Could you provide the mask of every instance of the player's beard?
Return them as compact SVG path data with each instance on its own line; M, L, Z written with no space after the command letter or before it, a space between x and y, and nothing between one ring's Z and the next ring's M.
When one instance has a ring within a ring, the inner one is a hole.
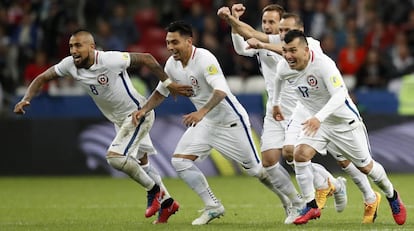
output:
M77 68L88 68L89 53L88 56L83 59L80 60L82 61L78 63L74 61L74 63Z

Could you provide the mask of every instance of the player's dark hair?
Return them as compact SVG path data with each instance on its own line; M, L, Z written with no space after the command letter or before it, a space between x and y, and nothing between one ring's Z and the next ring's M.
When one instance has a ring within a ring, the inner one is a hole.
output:
M296 30L291 30L287 32L284 38L284 42L287 43L289 43L293 41L294 39L299 38L300 42L306 44L307 47L308 43L305 35L302 31L298 30L294 29Z
M169 32L177 32L181 35L192 37L193 36L192 29L191 25L183 21L175 21L171 23L166 27L166 31Z
M93 34L91 32L85 29L81 28L77 29L72 33L72 36L76 35L80 33L82 33Z
M299 15L295 13L291 13L287 12L282 15L281 19L284 19L293 18L297 27L299 27L303 28L304 26L304 25L303 21Z

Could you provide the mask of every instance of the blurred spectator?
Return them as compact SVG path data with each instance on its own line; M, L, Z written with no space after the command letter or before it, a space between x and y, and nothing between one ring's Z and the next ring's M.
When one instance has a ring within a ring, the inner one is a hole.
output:
M117 35L113 33L110 24L106 21L102 19L98 20L97 21L97 33L95 37L95 41L98 47L103 50L120 51L124 51L126 48L125 44L122 41Z
M360 68L356 74L357 78L357 88L378 89L386 89L387 85L390 78L389 67L382 58L378 50L373 48L368 51L365 61Z
M316 39L320 40L326 30L326 26L328 19L328 17L326 11L326 1L323 1L319 0L314 3L314 11L310 24L310 36ZM306 1L309 2L311 1Z
M0 84L2 84L5 91L9 93L13 93L14 87L14 80L10 74L9 65L10 60L8 56L9 54L10 39L8 35L7 35L4 27L0 25Z
M389 55L396 72L393 76L394 77L400 77L406 74L408 74L414 71L414 58L410 52L410 51L405 34L403 32L399 32L398 34L397 32L396 38L394 43L390 49Z
M345 27L345 23L348 17L348 15L353 15L356 11L356 7L354 3L353 5L351 0L330 0L328 6L327 12L334 22L336 28L341 28ZM356 20L355 18L356 16L354 14L354 19Z
M394 39L395 30L394 29L391 25L387 24L384 23L384 22L377 18L374 23L370 30L366 33L364 44L367 49L369 49L373 48L378 49L382 52L386 50L393 43Z
M410 53L413 54L414 54L414 8L412 8L407 17L407 21L404 24L403 23L401 28L404 32L407 38L407 42L410 49Z
M204 13L203 8L200 2L198 1L194 1L190 6L189 13L188 12L187 17L184 18L184 22L185 21L191 24L193 28L193 30L197 30L201 35L204 31Z
M16 84L21 82L22 71L27 63L33 56L35 52L38 48L38 44L41 38L41 31L40 29L34 20L34 16L30 14L25 14L21 20L21 23L15 27L11 33L11 45L9 48L9 61L10 73L12 77L15 85Z
M24 85L27 86L40 74L47 70L51 65L49 64L47 59L47 55L44 51L40 50L35 53L34 60L33 60L27 64L24 70ZM43 87L42 91L43 93L47 93L49 86L50 85L46 84Z
M347 37L347 42L346 46L342 48L339 52L338 61L337 59L338 66L342 74L347 75L355 75L358 70L364 61L365 59L366 51L364 47L360 45L358 41L356 36L353 34L349 34Z
M69 55L69 50L68 46L69 40L73 32L80 28L79 27L78 21L72 18L68 18L65 23L63 32L60 36L58 43L57 50L58 48L57 57L53 57L59 60L60 60ZM49 61L53 61L55 60L51 60Z
M347 37L347 45L339 51L339 54L337 62L339 69L343 75L345 83L349 90L353 90L356 84L356 73L360 68L364 61L365 60L366 52L365 48L359 45L357 38L354 34L349 34Z
M65 27L66 15L62 5L57 1L45 1L46 6L45 6L47 14L46 14L45 18L41 19L41 27L43 31L44 36L42 41L41 46L47 53L48 57L55 57L58 55L58 51L57 47L59 42L60 34L64 31ZM49 4L46 3L49 2Z
M127 14L127 12L126 5L122 3L118 3L114 6L113 10L112 17L110 17L109 22L111 26L112 30L113 33L117 35L122 41L125 46L128 46L132 44L137 42L139 38L139 36L137 28L132 19Z
M337 47L335 38L332 32L326 32L322 37L320 42L321 47L325 54L329 56L331 59L336 60L337 60L338 54L338 49Z
M231 58L228 57L228 52L225 48L224 50L223 47L220 43L215 35L211 33L204 33L202 37L202 44L201 46L207 49L213 53L217 58L222 68L225 75L229 75L233 73L234 73L233 67L234 65Z
M347 16L345 20L345 26L343 27L338 27L335 31L335 35L336 43L338 47L345 47L347 44L348 39L348 35L351 35L356 36L357 42L358 44L362 45L364 35L362 30L357 26L357 22L355 17L356 16L352 14L348 16Z

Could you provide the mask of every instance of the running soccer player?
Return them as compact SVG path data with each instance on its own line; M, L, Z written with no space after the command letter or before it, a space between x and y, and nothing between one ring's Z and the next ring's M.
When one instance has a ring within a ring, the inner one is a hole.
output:
M250 124L247 112L231 92L218 62L214 55L208 50L192 46L192 29L190 25L181 21L171 22L167 29L166 44L171 56L166 62L165 71L174 82L193 85L193 95L189 98L197 110L183 116L183 123L188 127L178 143L171 161L179 177L202 199L205 207L201 215L192 221L192 225L204 225L225 214L225 209L221 202L217 199L209 185L205 176L193 162L205 160L213 147L223 155L239 163L249 175L271 184L269 176L262 166L251 135ZM150 111L161 103L169 95L169 90L160 83L150 97L145 105L139 110L133 113L133 120L135 125Z
M281 199L282 203L288 208L285 224L291 224L299 215L303 207L295 197L297 192L292 183L290 178L283 176L286 171L278 162L282 154L290 165L293 165L293 149L296 138L302 127L288 123L288 120L276 121L273 117L273 106L272 102L274 85L276 73L276 65L283 57L276 53L270 52L266 46L259 47L248 44L249 40L259 38L268 42L272 45L281 44L280 39L283 35L279 22L283 11L280 6L273 4L268 6L263 9L262 22L263 32L257 31L248 25L240 21L239 18L245 11L245 7L241 4L234 4L232 8L231 16L228 7L223 7L219 9L217 14L228 22L232 27L232 38L235 50L239 54L247 56L257 56L266 85L266 90L269 96L266 107L266 115L264 119L264 129L262 135L262 153L263 165L271 177L273 184L291 200ZM315 172L314 184L317 189L318 204L321 208L325 206L326 202L328 196L334 195L335 201L335 207L338 211L342 211L346 208L347 200L345 178L340 177L334 178L321 164L313 163L313 168ZM283 101L281 106L286 114L286 118L289 118L297 103L297 98L294 91L287 88L283 88L282 95ZM322 53L318 40L313 40L315 47ZM273 8L273 19L271 12ZM274 15L278 16L276 20ZM247 42L243 39L249 39Z
M159 216L153 223L166 223L169 217L178 210L179 205L169 194L163 183L158 172L150 163L147 157L147 153L156 153L148 133L154 121L154 111L149 112L146 117L141 120L138 127L133 126L131 122L131 113L138 108L145 102L145 98L134 89L126 70L130 66L146 65L157 76L170 91L187 96L192 94L192 86L174 83L170 80L154 57L149 54L112 51L100 51L96 50L93 36L89 31L79 30L72 34L69 41L70 55L35 78L29 86L23 98L15 105L14 112L18 114L25 114L24 107L29 106L31 101L45 82L62 77L73 77L85 89L108 120L114 123L117 133L108 150L106 157L109 164L116 169L125 173L147 190L147 208L144 216L150 217L159 212Z
M282 149L285 137L285 133L286 121L276 121L272 115L273 107L272 103L275 73L276 71L275 67L280 59L284 59L280 54L264 49L248 49L248 45L244 38L233 29L231 35L234 48L237 54L244 56L255 57L257 58L261 72L265 80L266 90L268 94L268 99L266 105L266 112L263 123L263 129L261 137L261 152L263 166L271 177L271 185L265 185L275 192L281 200L287 216L284 222L286 224L291 224L298 216L304 205L303 201L292 182L289 174L283 166L278 163L282 155ZM278 34L278 27L281 16L285 11L279 4L271 4L264 7L262 11L262 30L266 35ZM238 20L243 15L244 11L238 10L240 4L233 4L231 15ZM284 107L294 107L296 100L284 100ZM227 10L229 15L229 9L226 7L219 10ZM219 14L224 14L224 12L219 12ZM284 94L284 98L289 96Z
M282 81L287 88L295 89L298 99L304 107L312 116L303 122L304 127L294 151L295 169L296 178L307 204L300 216L293 223L298 224L304 224L313 219L320 218L321 212L315 200L311 160L316 153L326 154L327 146L340 152L355 165L362 172L372 179L375 184L383 191L390 205L395 222L400 226L406 222L406 209L398 193L394 188L381 164L372 159L366 129L358 110L350 98L346 87L343 82L341 74L333 61L326 55L312 51L303 32L299 30L290 30L284 37L282 45L284 60L279 62L277 69L277 79L274 98L275 119L282 120L283 116L280 106L280 95Z

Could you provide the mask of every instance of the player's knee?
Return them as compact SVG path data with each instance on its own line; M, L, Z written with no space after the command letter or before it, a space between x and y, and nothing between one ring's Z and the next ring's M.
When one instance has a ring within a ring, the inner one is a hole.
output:
M337 161L338 165L343 169L348 167L351 162L348 160L343 160L341 161Z
M177 172L182 171L183 171L192 167L193 165L193 161L188 159L176 157L173 157L171 160L172 165L175 169Z
M292 145L285 145L282 150L282 153L283 157L286 161L291 162L293 161L293 156L294 146Z
M264 168L260 165L258 165L256 166L251 168L245 169L246 173L250 176L251 176L261 179L266 177L267 173Z
M127 157L122 155L107 155L106 158L107 162L114 168L118 170L122 171L127 162Z

